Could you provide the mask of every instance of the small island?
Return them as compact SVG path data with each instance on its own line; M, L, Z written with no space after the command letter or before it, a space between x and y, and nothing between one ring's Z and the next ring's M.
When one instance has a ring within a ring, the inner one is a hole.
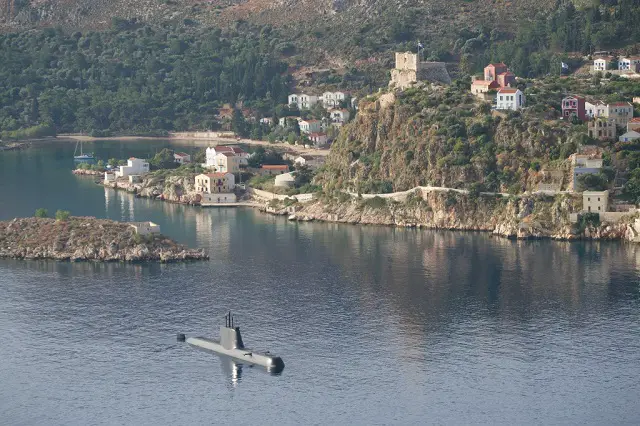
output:
M35 259L46 259L67 261L132 262L157 261L165 263L209 259L203 249L190 249L160 234L158 226L150 222L125 223L90 217L76 217L65 215L58 215L57 219L43 217L21 218L0 222L0 258Z

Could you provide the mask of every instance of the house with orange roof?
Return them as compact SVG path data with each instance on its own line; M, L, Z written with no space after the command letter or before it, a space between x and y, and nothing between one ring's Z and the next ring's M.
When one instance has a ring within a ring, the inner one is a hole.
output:
M508 67L504 63L500 62L501 63L496 63L487 65L484 69L484 81L497 81L499 75L508 72Z
M471 93L476 96L482 99L487 99L487 93L492 90L496 90L500 89L500 85L497 81L493 80L487 81L489 80L474 80L471 85Z
M640 117L633 117L635 118L631 118L627 124L627 132L632 131L640 131Z
M501 88L497 93L496 99L497 103L497 110L511 110L515 111L523 107L525 103L525 97L522 91L518 89L514 88Z
M515 87L516 82L516 78L514 74L508 70L499 74L498 73L497 80L498 84L502 87Z
M311 119L309 120L303 120L299 121L299 127L301 132L309 134L310 133L320 132L321 130L321 122L318 120Z

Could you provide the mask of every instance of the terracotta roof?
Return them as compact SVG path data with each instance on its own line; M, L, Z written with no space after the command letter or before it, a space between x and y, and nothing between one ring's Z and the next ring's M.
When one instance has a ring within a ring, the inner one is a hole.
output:
M616 103L612 103L611 106L627 106L632 107L632 104L628 102L618 102Z
M263 165L262 164L261 169L270 170L282 170L286 169L287 170L289 169L288 165Z
M570 95L563 98L563 100L566 99L570 99L572 98L578 100L584 100L584 97L578 96Z
M227 157L234 157L236 156L235 153L231 152L222 152L219 154L221 154Z
M632 118L628 121L636 123L640 123L640 117L635 117L633 118Z
M177 152L175 153L174 154L174 155L182 157L186 157L190 155L183 152Z
M595 57L594 61L597 60L605 60L609 61L614 58L611 56L604 56L596 58Z
M640 56L625 56L620 58L621 60L623 59L636 60L640 60Z
M492 63L487 66L500 67L506 67L506 64L505 64L501 62L499 63Z
M499 76L504 75L515 75L512 72L508 71L498 74Z
M211 173L205 174L207 177L212 178L224 178L229 173L220 172L216 172L218 173Z
M326 136L326 133L320 132L313 132L315 133L310 133L309 136L312 137L319 137Z
M311 124L312 123L317 123L321 121L318 120L313 119L309 120L303 120L303 121Z
M476 81L472 82L472 85L481 86L487 86L487 87L492 85L499 86L499 84L494 80L489 81L485 80L474 80Z
M233 151L232 147L222 145L224 146L216 146L215 148L216 152L233 152Z
M503 88L499 90L498 93L515 93L519 90L515 88Z

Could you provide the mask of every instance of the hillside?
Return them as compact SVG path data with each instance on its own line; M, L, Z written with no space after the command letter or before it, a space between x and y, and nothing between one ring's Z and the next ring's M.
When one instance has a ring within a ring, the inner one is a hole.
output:
M363 100L357 118L346 127L333 145L323 173L316 178L327 189L337 189L363 193L404 191L417 186L428 185L469 189L475 186L487 191L519 193L526 189L532 189L541 181L557 175L555 184L567 185L564 175L567 165L564 160L574 151L581 137L579 128L562 122L545 122L544 102L539 107L526 112L495 115L491 113L489 104L480 102L462 86L438 87L408 90L397 94L388 94ZM545 114L551 118L555 115L552 110ZM535 94L530 101L535 102Z

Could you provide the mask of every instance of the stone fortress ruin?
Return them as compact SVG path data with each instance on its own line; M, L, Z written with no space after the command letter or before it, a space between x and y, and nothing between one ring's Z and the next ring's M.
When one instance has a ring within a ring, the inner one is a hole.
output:
M396 52L395 55L396 64L395 68L391 70L391 79L388 86L400 89L405 89L420 81L431 82L445 84L451 84L451 79L449 75L444 62L431 62L419 61L418 54L410 52Z

